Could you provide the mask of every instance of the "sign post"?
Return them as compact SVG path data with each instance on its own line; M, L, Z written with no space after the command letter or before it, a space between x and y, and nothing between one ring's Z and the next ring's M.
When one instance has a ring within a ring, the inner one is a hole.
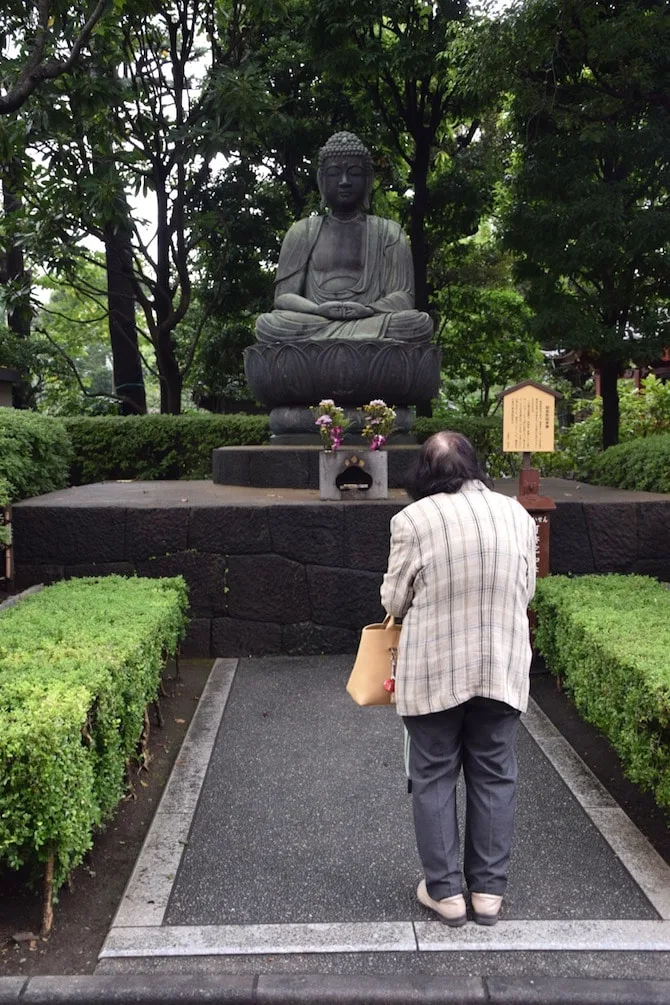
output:
M561 394L532 380L527 380L505 390L501 395L503 403L503 452L520 452L522 456L522 467L519 474L518 500L534 519L538 527L537 577L549 575L550 567L550 514L556 507L552 499L539 495L540 471L531 467L531 452L554 452L554 431L555 401L561 398Z

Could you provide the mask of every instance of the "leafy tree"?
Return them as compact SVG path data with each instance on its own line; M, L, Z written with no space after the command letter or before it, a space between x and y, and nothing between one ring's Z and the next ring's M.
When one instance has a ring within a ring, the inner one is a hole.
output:
M197 291L195 298L195 318L207 317L195 355L191 379L194 396L199 403L214 410L232 406L235 400L248 403L252 396L245 382L242 351L255 341L255 318L272 304L274 272L282 239L292 220L287 186L271 177L262 177L258 165L233 159L203 192L200 207L203 236L198 249L198 267L193 276ZM185 340L192 343L195 332ZM183 324L178 335L183 338Z
M80 268L74 286L47 277L39 281L41 292L35 312L30 339L22 339L7 329L0 329L0 363L6 361L19 364L25 376L28 390L26 403L28 407L56 414L102 413L117 410L112 382L112 363L108 332L105 266L101 262Z
M433 254L443 244L476 233L482 213L491 204L492 184L481 131L496 99L496 91L478 79L472 68L481 25L469 14L467 0L443 0L430 4L417 0L365 0L354 7L345 0L314 0L315 17L313 26L316 51L331 80L349 92L356 119L365 124L381 159L382 174L389 190L395 193L393 208L408 228L413 257L417 308L427 310L430 306L431 284L430 265Z
M143 410L144 402L135 332L134 300L142 307L150 348L159 370L162 411L180 411L183 378L190 367L196 344L186 346L174 334L189 312L192 293L193 252L200 238L196 217L197 198L222 137L212 99L213 85L203 94L201 63L212 57L214 0L183 0L149 5L143 0L127 4L122 18L93 51L91 56L57 93L43 121L42 167L36 205L58 207L57 211L42 217L36 242L52 251L51 267L70 277L76 256L71 249L85 233L104 241L107 256L109 308L116 385L133 410ZM156 230L149 238L143 222L131 216L129 203L132 191L153 200Z
M519 293L509 288L460 285L450 290L449 309L444 311L439 340L443 348L443 364L444 374L441 395L449 401L457 404L463 413L486 416L497 406L495 393L533 374L541 364L542 358L539 348L531 334L532 313Z
M95 29L109 8L109 0L98 0L94 3L68 2L61 0L40 0L35 6L16 0L5 0L0 20L0 115L9 115L18 111L41 84L66 74L74 67L81 53L89 43ZM115 0L115 15L123 6L123 0Z
M86 178L94 175L105 155L110 162L115 138L110 113L117 87L112 73L106 78L100 68L115 46L113 26L108 18L100 22L71 72L46 81L21 108L20 114L0 119L5 216L0 225L0 240L5 267L0 274L8 326L16 335L28 339L39 302L33 296L34 276L43 270L75 284L79 277L81 252L78 242L84 234L96 233L106 243L109 309L107 313L113 354L115 385L121 395L121 412L145 411L144 393L135 322L134 297L120 271L128 212L125 200L106 205L97 192L86 190ZM59 32L77 43L77 8L68 11L73 17L64 20L52 4L52 42L60 52ZM34 368L28 368L33 374L33 389L24 381L18 390L24 404L34 397ZM116 15L121 14L126 0L116 3ZM18 360L25 356L16 342ZM50 6L42 3L39 16Z
M253 318L271 302L271 282L281 239L291 220L319 209L314 166L316 150L334 130L355 129L373 150L377 180L373 197L373 211L400 219L410 232L415 268L418 306L427 307L430 287L437 291L431 304L438 307L447 278L441 249L476 231L482 210L492 202L493 128L468 114L491 106L493 91L473 86L472 61L468 48L476 31L463 3L392 3L359 5L355 10L341 3L298 0L283 5L258 2L249 5L248 58L243 71L267 97L270 114L250 120L251 129L238 129L240 149L205 197L205 211L219 213L225 203L226 235L199 257L206 281L199 295L206 301L220 276L225 276L215 311L232 343L253 339ZM257 304L256 290L260 289L265 299ZM243 292L238 312L236 288Z
M535 332L546 347L583 349L600 371L603 412L603 446L617 443L619 419L617 376L631 358L641 362L670 342L670 196L670 19L664 4L649 0L528 0L515 10L513 58L516 72L512 85L511 123L517 144L506 216L506 243L519 257L518 276L535 311Z

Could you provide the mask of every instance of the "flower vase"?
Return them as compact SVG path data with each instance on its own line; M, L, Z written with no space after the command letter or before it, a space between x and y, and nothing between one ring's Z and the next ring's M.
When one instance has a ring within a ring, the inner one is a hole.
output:
M335 451L321 451L319 455L319 487L321 499L333 501L366 499L371 500L388 499L388 453L382 450L346 448Z

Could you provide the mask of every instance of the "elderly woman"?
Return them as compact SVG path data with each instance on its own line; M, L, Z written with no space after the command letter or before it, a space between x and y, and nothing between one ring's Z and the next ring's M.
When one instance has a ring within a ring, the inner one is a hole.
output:
M418 900L454 928L467 922L459 855L456 791L459 770L463 768L467 795L464 852L464 870L475 922L490 926L497 921L506 885L513 829L517 772L515 741L520 713L527 708L531 655L527 606L534 593L536 534L534 521L517 501L494 492L468 438L452 431L433 435L422 447L410 494L415 501L392 518L389 563L380 594L387 613L403 620L396 675L396 701L410 738L409 764L417 845L425 876L417 888Z

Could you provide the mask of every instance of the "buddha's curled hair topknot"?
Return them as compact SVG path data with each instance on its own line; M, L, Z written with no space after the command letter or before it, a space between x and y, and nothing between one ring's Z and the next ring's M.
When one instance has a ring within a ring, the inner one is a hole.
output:
M361 159L367 174L372 174L373 169L372 158L369 150L355 134L347 131L342 131L332 135L319 151L318 158L318 168L322 168L325 161L330 158L352 156Z

